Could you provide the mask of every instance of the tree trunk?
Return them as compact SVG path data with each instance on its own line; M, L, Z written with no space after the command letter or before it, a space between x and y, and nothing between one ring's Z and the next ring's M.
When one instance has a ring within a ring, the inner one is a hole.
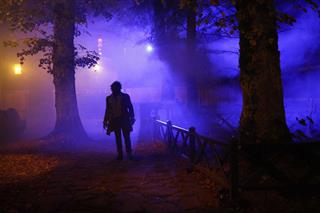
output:
M6 77L4 70L7 70L4 68L3 57L4 56L0 57L0 110L5 108L4 103L5 100L4 98L5 88L5 75Z
M190 109L193 109L197 107L199 103L197 80L198 78L197 74L196 59L196 16L197 0L191 0L187 8L187 37L186 39L187 43L186 45L187 49L187 53L186 53L188 64L186 72L187 96L187 103Z
M239 61L240 69L240 80L243 97L243 103L242 112L240 120L240 139L242 143L278 143L290 141L290 135L286 124L283 97L280 62L280 53L278 49L278 38L274 0L238 0L236 4L240 35L240 57Z
M74 49L75 16L74 4L74 0L63 1L61 0L57 0L54 10L54 37L53 60L53 80L55 88L55 97L56 119L55 129L52 134L63 137L82 138L86 137L86 134L81 122L78 110L75 86L75 63L74 58L75 54Z
M175 38L177 33L175 28L173 27L171 22L168 23L166 19L168 11L172 10L176 4L171 5L173 2L165 2L170 5L166 5L162 0L155 0L151 2L154 13L153 20L154 27L153 25L154 39L155 45L157 48L157 53L160 59L165 62L174 69L175 67L173 64L174 60L172 56L172 47L171 43L173 38ZM164 101L174 100L175 96L174 91L174 81L172 80L172 76L167 75L162 77L161 100ZM175 69L174 72L178 72Z

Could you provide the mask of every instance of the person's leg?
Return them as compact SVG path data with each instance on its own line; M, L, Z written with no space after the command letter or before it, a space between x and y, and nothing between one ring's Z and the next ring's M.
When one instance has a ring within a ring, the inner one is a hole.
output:
M116 143L118 155L117 159L120 160L122 160L123 155L122 152L122 142L121 129L118 129L114 131L115 133Z
M127 156L130 158L131 158L132 154L131 140L130 137L130 130L124 129L122 129L123 134L125 142Z

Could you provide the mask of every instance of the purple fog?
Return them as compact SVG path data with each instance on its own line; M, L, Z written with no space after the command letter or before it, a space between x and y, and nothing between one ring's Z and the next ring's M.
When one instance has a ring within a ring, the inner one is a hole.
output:
M143 125L142 120L154 113L158 114L161 120L170 120L175 124L188 128L193 125L198 131L211 136L219 136L218 131L229 131L233 127L238 127L241 109L241 94L238 78L239 74L238 63L239 51L238 38L221 38L206 42L201 42L198 47L204 53L199 59L203 66L199 68L200 75L203 75L203 85L206 89L200 93L200 104L203 110L197 111L187 111L186 106L186 86L180 73L188 66L185 56L178 43L168 41L172 59L168 60L160 54L160 47L150 39L152 25L151 20L148 26L140 27L132 27L115 18L108 22L96 17L88 26L85 33L75 39L75 43L98 52L101 58L97 65L91 69L85 68L78 68L76 72L76 90L81 120L89 136L96 139L102 139L106 138L102 125L105 107L105 98L110 92L110 84L117 79L122 83L124 92L130 94L136 113L137 121L134 128L133 137L137 139L142 131ZM320 79L319 71L320 67L319 61L320 51L319 41L320 35L320 21L315 12L310 11L298 16L295 25L284 31L279 33L279 48L281 52L282 79L284 88L286 117L288 125L292 131L299 127L296 121L296 117L312 116L318 125L319 90L318 83ZM54 100L54 88L52 82L52 76L37 68L37 58L29 58L23 66L23 73L15 76L12 71L12 65L19 62L15 55L15 49L1 47L1 97L0 105L1 109L16 108L21 116L26 122L25 137L41 137L50 132L54 126L55 117ZM1 40L11 37L18 36L7 32L1 35ZM170 98L165 97L167 92L171 94ZM210 115L210 120L205 114Z
M177 212L320 212L320 176L319 172L320 142L320 0L132 0L128 1L100 0L0 0L0 212ZM280 53L280 69L278 49Z

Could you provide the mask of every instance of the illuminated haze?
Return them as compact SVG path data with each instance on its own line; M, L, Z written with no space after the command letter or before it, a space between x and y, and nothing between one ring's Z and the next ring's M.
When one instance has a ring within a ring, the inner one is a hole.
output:
M106 22L99 20L89 26L87 30L90 34L83 33L80 37L76 38L76 42L90 49L102 53L99 64L100 68L84 69L78 69L76 73L76 81L79 111L83 124L89 135L94 138L104 138L102 123L105 107L105 98L110 92L110 84L117 79L122 83L124 92L130 94L135 108L137 121L133 133L135 139L139 136L141 119L148 115L143 111L145 104L158 104L160 118L164 120L170 119L175 123L179 124L186 128L194 126L200 131L212 136L220 135L214 132L215 123L222 121L213 117L201 119L200 112L190 112L186 115L183 106L183 90L180 82L181 78L176 73L173 65L164 60L160 60L157 54L157 47L153 46L152 51L147 51L148 40L149 34L144 30L136 27L132 28L123 25L117 20ZM279 46L281 53L282 78L284 83L285 103L288 125L292 129L297 128L295 118L305 116L311 113L313 118L318 118L320 89L318 86L320 78L319 72L320 66L318 62L320 55L319 47L320 33L320 21L315 13L309 12L298 17L297 22L293 28L279 34ZM241 94L238 79L239 72L238 67L238 39L229 39L225 38L209 43L204 44L206 48L214 50L209 56L209 70L215 89L214 94L218 97L215 105L209 107L213 111L210 116L216 115L221 116L233 126L238 126L241 109ZM54 126L54 90L51 76L38 68L34 59L29 59L25 66L28 70L20 83L24 87L28 89L29 98L28 102L29 108L23 115L27 121L27 135L34 137L42 136L50 132ZM164 102L161 94L164 88L163 84L174 80L174 92L176 96L175 100ZM175 54L175 61L183 61L184 54ZM100 42L101 50L98 50L98 41L100 37ZM169 106L169 111L164 109L166 104ZM184 66L188 66L188 62L184 61ZM11 57L15 54L6 52Z

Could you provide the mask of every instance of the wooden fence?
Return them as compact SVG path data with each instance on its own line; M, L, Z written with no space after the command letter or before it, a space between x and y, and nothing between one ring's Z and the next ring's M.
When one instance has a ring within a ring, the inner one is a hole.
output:
M167 142L169 147L177 153L187 157L193 165L204 161L209 166L214 166L222 171L229 184L229 192L233 203L237 203L241 192L249 190L284 190L288 191L315 190L320 190L320 142L297 143L277 144L241 144L237 138L233 138L229 143L226 143L212 139L197 133L194 127L187 129L174 125L169 121L166 122L154 119L153 137ZM231 168L226 170L225 168Z

